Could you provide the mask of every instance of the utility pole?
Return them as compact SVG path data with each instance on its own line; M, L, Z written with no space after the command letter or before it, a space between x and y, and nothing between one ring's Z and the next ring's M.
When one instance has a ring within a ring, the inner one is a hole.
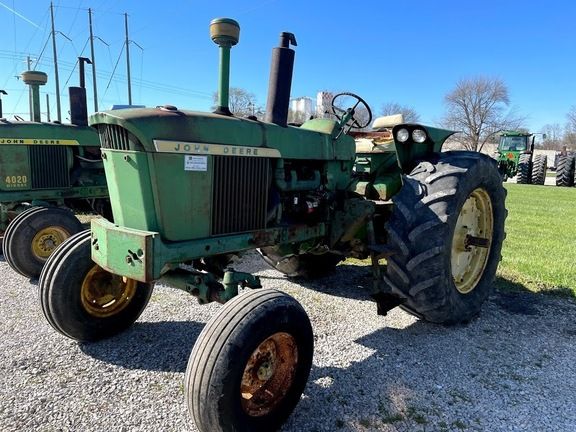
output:
M32 103L33 105L32 98L32 88L30 85L28 89L29 95L29 109L30 121L33 121L33 112ZM31 70L31 59L29 55L27 57L27 69L28 71Z
M93 82L94 104L94 109L96 113L98 110L98 101L97 90L96 69L96 65L94 47L94 40L92 24L92 12L91 8L88 9L89 19L89 24L90 44L91 50L92 70Z
M46 93L46 97L47 115L47 122L50 122L50 110L49 99L49 95L50 94Z
M50 5L51 21L52 37L53 53L55 72L56 97L57 115L57 120L61 123L61 111L60 94L59 79L57 58L56 39L56 33L54 27L54 21L53 4L51 1Z
M125 42L126 50L127 70L128 92L128 105L132 105L131 82L130 64L129 53L129 46L130 42L128 34L128 14L126 13L124 14L125 18Z

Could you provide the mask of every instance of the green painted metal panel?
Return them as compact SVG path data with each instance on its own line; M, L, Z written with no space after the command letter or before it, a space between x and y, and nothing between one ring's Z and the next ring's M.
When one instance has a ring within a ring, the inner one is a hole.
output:
M142 152L122 151L103 149L102 151L110 198L114 220L120 225L142 230L158 231L158 227L152 190L148 155Z
M32 180L30 170L27 146L11 145L0 145L0 191L12 192L12 193L30 189Z
M41 145L67 145L90 146L100 147L99 137L96 130L90 127L64 124L49 123L19 122L2 121L0 124L0 146L14 144Z
M439 153L446 139L455 133L454 131L421 125L411 124L401 124L392 128L396 137L396 131L402 128L408 129L410 133L415 129L425 129L427 137L423 143L418 143L409 138L405 143L396 142L396 151L398 160L398 164L404 173L409 173L415 164L415 161L428 158L434 153Z
M313 226L303 225L293 226L286 228L275 228L254 232L177 242L167 242L156 232L126 228L103 219L95 219L91 221L92 241L92 258L96 263L110 272L141 281L151 281L159 279L161 275L178 264L205 256L241 251L269 245L293 243L325 236L327 232L325 224L321 223Z
M209 235L211 215L211 201L213 156L199 156L199 170L190 170L191 166L186 167L186 155L151 153L149 157L149 164L159 229L166 240L174 241L205 237Z
M269 123L214 114L186 111L174 111L159 109L129 109L96 113L90 119L91 125L96 126L100 124L116 124L125 128L136 137L148 152L157 152L153 140L163 140L227 145L270 148L279 150L282 158L291 159L326 160L336 159L343 160L354 160L355 147L353 137L342 134L336 142L332 133L326 133L325 123L321 131L312 130L290 126L284 127Z

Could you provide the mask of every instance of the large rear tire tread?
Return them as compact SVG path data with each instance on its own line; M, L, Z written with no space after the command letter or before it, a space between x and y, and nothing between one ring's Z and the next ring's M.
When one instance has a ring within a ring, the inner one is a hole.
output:
M518 161L517 176L517 184L530 184L532 176L532 165L531 154L521 154Z
M495 163L487 156L473 152L447 152L436 155L435 159L419 163L411 173L403 178L404 186L393 199L395 205L390 219L386 226L389 242L398 253L389 258L384 281L392 291L404 298L403 308L418 317L435 323L452 324L467 322L478 314L483 303L489 295L501 255L502 242L505 237L504 222L506 217L505 200L506 193ZM468 294L461 294L454 284L451 265L452 241L460 210L472 192L479 188L485 191L490 198L493 212L493 232L490 249L485 266L474 289Z
M547 167L547 155L535 155L533 161L533 165L531 183L537 185L544 185L545 183Z
M575 157L570 155L562 155L564 156L559 156L556 169L556 186L563 187L570 187L574 186L575 182Z
M80 341L95 341L113 336L125 330L135 322L144 310L150 299L153 289L153 284L138 282L134 295L123 309L114 315L106 317L97 317L87 311L81 302L81 287L86 276L95 265L91 259L91 238L89 229L68 238L49 258L41 274L38 286L40 303L44 314L51 326L65 336Z
M210 321L202 331L195 344L189 360L185 376L185 393L188 410L201 432L247 431L270 431L277 430L295 408L305 387L311 366L313 353L313 335L311 325L306 313L297 301L288 295L276 290L268 289L258 289L239 296L228 302ZM273 334L284 331L294 337L298 348L298 361L293 381L285 396L270 413L260 416L250 416L241 407L240 383L245 365L248 358L259 344Z

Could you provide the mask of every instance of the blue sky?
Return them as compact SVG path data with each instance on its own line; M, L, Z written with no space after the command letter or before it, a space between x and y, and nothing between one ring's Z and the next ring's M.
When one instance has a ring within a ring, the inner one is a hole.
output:
M527 126L534 132L549 123L565 124L565 114L576 101L576 1L469 1L442 0L327 2L295 0L203 1L55 0L56 29L70 38L57 37L63 112L68 108L66 84L76 59L88 39L87 7L93 7L95 34L110 45L95 41L100 108L127 103L125 58L121 57L112 81L108 84L123 45L124 35L123 12L129 13L130 38L145 49L130 45L133 103L152 106L170 103L181 108L208 110L217 85L218 53L208 34L208 24L213 17L235 18L241 25L240 43L233 48L231 85L253 92L263 106L266 101L271 49L277 45L280 31L295 32L297 42L292 97L313 96L321 90L354 92L365 98L377 115L382 103L393 102L413 106L425 123L436 123L444 113L443 99L459 79L481 75L499 77L508 85L512 108L527 118ZM13 76L25 70L25 54L38 58L49 36L49 2L44 0L0 0L0 26L3 30L0 48L0 88L10 93L3 97L5 115L28 112L23 84ZM49 83L42 91L50 93L52 117L55 113L55 93L51 42L47 43L37 68L49 73ZM87 73L88 103L92 107L91 74ZM67 83L77 85L77 69ZM87 45L83 55L90 56ZM22 18L7 9L15 9Z

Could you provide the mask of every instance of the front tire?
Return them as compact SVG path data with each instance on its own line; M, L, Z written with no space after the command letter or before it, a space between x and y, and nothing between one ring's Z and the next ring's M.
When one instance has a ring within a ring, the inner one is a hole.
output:
M452 324L468 321L479 313L482 305L489 295L499 261L504 236L505 206L505 190L502 185L499 173L493 161L487 156L473 152L447 152L439 154L435 160L422 162L408 175L404 177L404 185L398 194L393 198L394 208L392 215L386 226L389 242L398 253L388 259L385 282L405 300L402 307L414 315L435 323Z
M46 261L56 248L68 238L82 230L82 226L79 220L67 209L51 207L34 207L18 215L8 227L3 242L3 248L5 259L14 270L23 275L32 278L38 278Z
M48 260L39 280L39 296L43 312L49 323L60 333L70 338L80 341L93 341L113 336L131 326L144 310L151 296L153 285L123 278L112 274L99 267L91 260L90 231L88 230L75 235L64 242Z
M226 303L201 332L190 357L185 377L185 393L188 410L200 432L264 432L277 430L295 408L305 387L311 366L313 353L313 333L308 316L298 302L286 294L271 289L259 289L237 297Z

